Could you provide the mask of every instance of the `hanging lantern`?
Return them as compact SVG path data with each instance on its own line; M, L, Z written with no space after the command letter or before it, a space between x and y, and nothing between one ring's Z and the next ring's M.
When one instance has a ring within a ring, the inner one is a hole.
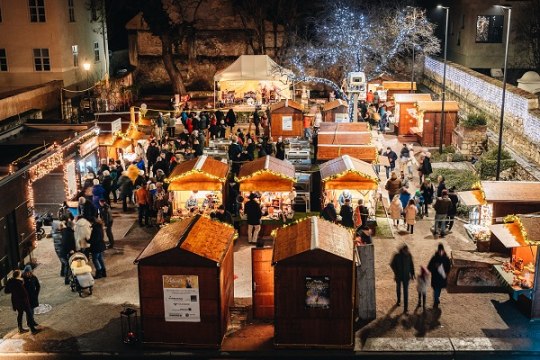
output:
M138 333L138 318L137 311L129 307L121 311L121 333L122 339L125 344L133 344L139 342Z

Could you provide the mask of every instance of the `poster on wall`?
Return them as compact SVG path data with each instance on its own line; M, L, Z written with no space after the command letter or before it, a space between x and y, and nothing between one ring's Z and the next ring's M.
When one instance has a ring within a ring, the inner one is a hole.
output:
M293 120L292 116L283 116L282 119L282 130L285 131L292 131L293 129Z
M163 275L164 311L165 309L165 321L170 322L200 322L200 306L199 289L198 276L194 275Z
M348 113L335 113L335 122L338 123L349 123L349 117Z
M330 278L327 276L305 276L305 285L306 295L305 302L306 308L313 308L330 309Z

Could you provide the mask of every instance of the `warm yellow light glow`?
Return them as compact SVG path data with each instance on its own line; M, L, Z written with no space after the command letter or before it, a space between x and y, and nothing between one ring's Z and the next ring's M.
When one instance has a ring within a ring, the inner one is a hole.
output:
M90 69L90 63L85 62L84 64L83 62L83 68L85 71L89 71Z

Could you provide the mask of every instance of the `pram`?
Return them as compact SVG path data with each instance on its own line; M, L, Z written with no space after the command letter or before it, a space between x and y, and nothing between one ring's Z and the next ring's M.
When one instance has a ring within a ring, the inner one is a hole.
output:
M90 296L92 293L94 283L94 279L91 273L92 269L88 264L88 258L84 254L80 252L76 252L70 257L68 261L70 269L70 287L73 292L77 291L81 297L84 290L88 290Z

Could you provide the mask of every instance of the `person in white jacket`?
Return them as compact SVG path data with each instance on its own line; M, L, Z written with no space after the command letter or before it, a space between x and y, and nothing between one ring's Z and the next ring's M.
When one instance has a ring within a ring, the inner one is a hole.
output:
M401 217L403 212L403 208L400 200L399 195L395 195L392 200L389 207L389 211L391 219L393 219L394 226L399 226L399 221Z
M92 230L92 224L86 219L82 217L78 217L78 218L74 224L74 234L75 240L76 250L81 252L88 257L89 255L89 250L90 244L87 242L90 238Z

